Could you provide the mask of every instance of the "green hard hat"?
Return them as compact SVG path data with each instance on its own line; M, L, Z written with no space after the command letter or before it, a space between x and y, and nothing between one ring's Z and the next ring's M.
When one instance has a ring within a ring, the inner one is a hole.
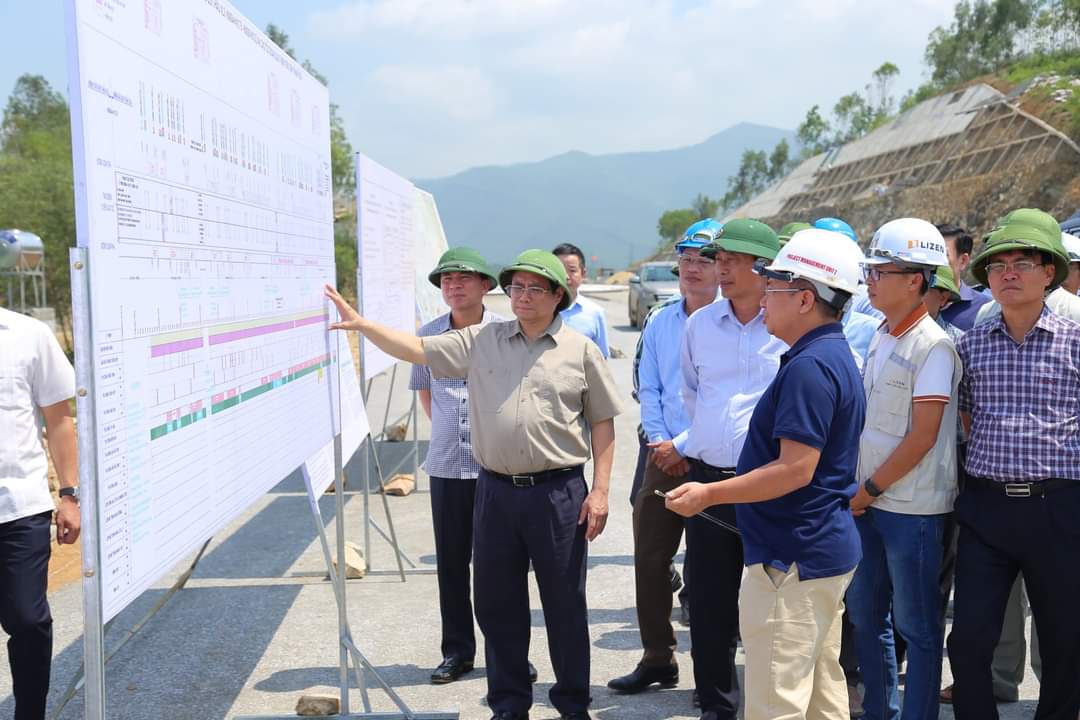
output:
M440 257L436 268L429 273L428 279L436 287L440 287L440 277L442 273L457 272L469 272L476 273L491 280L492 286L496 285L498 280L494 273L480 253L474 249L466 247L457 247L448 250Z
M786 244L796 232L807 229L811 229L813 226L806 222L790 222L782 227L778 234L779 243L782 246Z
M563 297L556 311L560 312L569 306L571 301L567 275L564 266L557 256L548 251L537 249L531 249L520 253L512 264L503 268L499 275L499 284L505 292L512 279L515 272L522 271L538 275L555 283L564 290Z
M1055 289L1068 275L1069 258L1061 241L1060 225L1051 215L1039 209L1021 208L1011 212L1000 221L997 227L986 236L983 247L971 263L971 271L975 278L984 285L989 285L985 267L992 256L1004 252L1016 250L1034 250L1049 253L1053 259L1055 270L1055 276L1049 289Z
M961 300L961 295L956 280L955 275L950 267L946 265L936 268L930 287L948 292L953 300Z
M771 260L775 259L779 251L780 243L776 233L767 225L759 221L750 219L736 219L725 223L715 240L700 251L704 255L712 257L720 250L750 255Z

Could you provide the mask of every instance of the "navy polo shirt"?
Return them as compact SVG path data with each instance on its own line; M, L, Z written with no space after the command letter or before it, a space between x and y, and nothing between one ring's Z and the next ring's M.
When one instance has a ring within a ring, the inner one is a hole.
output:
M954 301L940 312L940 316L962 331L970 330L974 325L980 308L986 303L992 300L988 293L978 292L961 281L960 288L960 300Z
M740 475L779 459L781 439L792 440L821 450L820 460L809 485L769 501L736 505L737 521L742 534L745 565L761 563L786 571L797 562L801 580L837 576L854 569L861 557L861 544L848 503L857 490L856 473L859 442L865 415L865 400L862 382L840 322L818 327L802 337L781 358L779 371L759 401L752 416L737 470Z

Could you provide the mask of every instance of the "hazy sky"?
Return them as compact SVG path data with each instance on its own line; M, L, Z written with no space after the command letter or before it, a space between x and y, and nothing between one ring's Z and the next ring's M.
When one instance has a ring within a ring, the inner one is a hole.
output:
M536 160L573 149L596 153L670 148L693 144L730 125L745 121L793 129L813 103L829 107L844 93L863 88L874 69L887 59L901 67L896 97L925 79L922 55L929 31L950 21L954 0L701 0L233 0L236 7L261 27L272 21L287 30L299 59L309 58L329 80L331 99L340 105L352 145L407 177L418 178L448 175L473 166ZM67 89L63 0L0 0L0 27L5 30L0 71L0 97L5 100L20 73L43 73L56 88Z

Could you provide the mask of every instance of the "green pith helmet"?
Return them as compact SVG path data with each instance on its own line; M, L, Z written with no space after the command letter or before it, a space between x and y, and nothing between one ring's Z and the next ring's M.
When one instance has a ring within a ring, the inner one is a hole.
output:
M571 301L567 275L564 267L558 257L548 251L536 249L531 249L525 251L518 256L512 264L503 268L499 275L499 286L508 294L507 287L511 282L515 272L522 271L535 274L553 282L563 289L563 297L555 311L560 312L568 307Z
M428 276L429 281L436 287L440 287L440 277L443 273L456 272L473 272L491 280L492 288L498 283L498 279L490 268L485 260L479 252L471 248L465 247L457 247L448 250L441 256L435 269L430 272Z
M983 285L989 285L985 267L992 256L1004 252L1016 250L1034 250L1049 253L1053 259L1056 274L1048 290L1058 287L1068 274L1069 259L1061 242L1061 233L1060 226L1052 216L1042 210L1027 208L1021 208L1011 212L1000 221L998 226L986 236L984 245L971 264L972 275Z
M774 260L781 247L777 235L771 228L760 221L748 219L737 219L726 222L715 241L701 250L702 255L713 257L721 250L729 252L746 254L770 260Z
M956 301L961 299L959 288L956 281L955 275L950 266L938 266L935 271L930 287L948 292L952 300Z
M801 230L809 229L813 227L811 224L804 222L791 222L782 227L778 234L779 243L782 246L788 242L795 233Z

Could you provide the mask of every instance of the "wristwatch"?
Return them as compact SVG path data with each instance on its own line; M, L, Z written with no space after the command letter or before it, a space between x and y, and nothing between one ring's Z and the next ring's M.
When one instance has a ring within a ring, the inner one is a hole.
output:
M884 491L874 483L872 478L870 478L865 481L863 486L866 490L867 494L874 498L880 497Z
M79 486L73 486L71 487L66 487L60 488L58 494L60 498L67 497L72 497L77 504L79 503Z

